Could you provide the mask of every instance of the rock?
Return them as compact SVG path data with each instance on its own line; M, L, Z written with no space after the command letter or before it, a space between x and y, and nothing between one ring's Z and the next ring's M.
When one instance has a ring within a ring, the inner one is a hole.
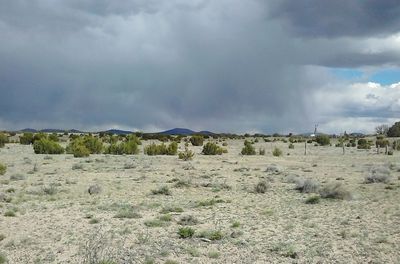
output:
M88 193L91 195L95 194L99 194L102 190L100 186L96 184L95 185L91 185L88 189Z

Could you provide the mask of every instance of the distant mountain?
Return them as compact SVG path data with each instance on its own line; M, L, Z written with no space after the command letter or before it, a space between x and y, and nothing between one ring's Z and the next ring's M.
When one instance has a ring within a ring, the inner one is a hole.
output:
M175 128L166 131L160 132L157 134L168 135L191 135L195 134L195 132L189 129L183 128Z
M34 133L39 132L35 129L30 128L27 128L20 130L20 132L28 133L31 132L29 133Z
M194 134L208 135L215 135L215 133L208 131L201 131Z
M69 130L66 132L73 133L85 133L79 130L73 129L72 129L70 130Z
M47 133L64 133L65 131L66 130L58 129L44 129L40 130L40 132Z
M111 134L122 135L132 134L133 133L132 131L128 131L115 129L110 129L106 131L102 131L102 132Z
M196 132L192 130L184 128L175 128L166 131L160 132L157 134L168 135L181 135L188 136L196 134L207 135L212 135L215 133L208 131L204 131Z

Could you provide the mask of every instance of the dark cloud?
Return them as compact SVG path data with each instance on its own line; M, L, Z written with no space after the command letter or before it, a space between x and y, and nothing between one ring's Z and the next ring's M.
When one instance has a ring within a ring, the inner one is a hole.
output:
M283 30L280 19L271 18L270 10L281 10L284 5L277 7L275 2L229 0L215 1L152 0L148 1L47 1L41 0L27 1L0 1L0 32L2 39L0 47L0 126L7 128L21 128L29 126L89 129L116 126L148 130L169 128L178 126L209 130L242 132L247 131L302 131L311 129L317 117L311 95L327 82L335 81L325 67L346 67L377 66L387 64L396 65L399 57L396 49L384 49L372 53L367 51L363 39L300 39L289 31ZM291 15L286 11L283 16Z
M398 32L400 25L400 6L398 0L356 0L352 1L344 0L305 0L301 1L281 0L275 0L271 6L270 11L271 16L286 21L288 26L299 35L311 37L337 37L348 36L352 37L357 36L371 36L376 35L381 36Z

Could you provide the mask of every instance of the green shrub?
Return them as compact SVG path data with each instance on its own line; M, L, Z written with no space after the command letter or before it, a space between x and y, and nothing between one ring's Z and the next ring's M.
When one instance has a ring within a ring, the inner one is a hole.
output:
M23 135L19 137L20 144L27 145L33 144L34 138L33 140L34 136L33 133L23 133Z
M177 154L178 144L175 142L171 142L168 146L163 143L159 145L153 143L149 145L144 148L144 153L151 156L158 155L175 155Z
M290 143L288 147L290 149L294 149L294 144L292 143Z
M6 134L2 133L0 133L0 148L4 147L5 145L5 144L9 142L8 137Z
M126 142L112 143L105 149L105 154L121 155L125 154L130 155L134 155L139 153L138 143L142 144L141 143L137 138L133 136L129 136L127 141Z
M324 146L331 144L330 143L330 139L328 135L317 135L316 137L316 141L319 145Z
M213 241L217 240L221 240L224 236L222 232L219 230L209 230L205 231L202 231L198 236L198 237L203 238L205 238Z
M256 150L255 149L251 143L249 141L245 140L244 143L244 147L241 152L242 155L254 155L256 154Z
M45 133L42 132L34 134L33 140L33 144L35 141L38 141L42 139L48 139L48 135Z
M91 136L85 136L83 139L83 143L85 147L89 150L91 154L98 154L102 153L103 149L103 144L101 140L95 137Z
M193 158L194 154L192 151L191 151L186 147L185 146L185 150L184 152L180 152L178 156L180 160L181 159L185 161L191 160Z
M179 237L184 239L185 238L189 238L193 237L194 233L195 235L195 230L193 228L189 227L181 227L183 228L179 228L178 233Z
M64 148L57 143L44 138L43 139L37 140L34 142L33 146L35 154L60 154L64 153Z
M280 148L275 147L272 152L273 156L277 157L282 156L283 152L282 154L282 150L278 149Z
M316 195L315 195L308 197L305 202L307 204L316 204L320 202L320 196Z
M0 175L4 175L6 173L7 169L6 165L5 165L1 163L0 164Z
M357 144L357 148L360 149L370 149L371 147L370 143L366 140L366 139L362 138L358 140Z
M53 133L49 135L48 138L50 140L55 142L59 142L59 138L57 134L55 133Z
M86 146L82 144L78 144L73 147L72 152L73 156L78 158L81 157L88 157L90 154L90 150L85 147Z
M224 149L216 144L211 142L207 142L203 147L202 153L205 155L222 155L223 152L224 154Z
M199 135L193 135L190 139L191 144L194 146L203 146L204 139L203 136Z
M8 262L8 260L6 256L4 254L0 253L0 264L4 264Z

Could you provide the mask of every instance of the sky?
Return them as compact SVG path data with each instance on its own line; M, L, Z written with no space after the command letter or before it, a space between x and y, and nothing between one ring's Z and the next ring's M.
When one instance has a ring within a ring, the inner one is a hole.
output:
M299 133L312 132L316 123L322 133L356 132L371 133L378 124L391 125L400 118L400 6L397 0L207 0L128 0L122 1L100 0L0 0L0 130L15 130L29 127L39 129L45 128L78 129L92 131L114 128L153 132L178 127L219 132Z

